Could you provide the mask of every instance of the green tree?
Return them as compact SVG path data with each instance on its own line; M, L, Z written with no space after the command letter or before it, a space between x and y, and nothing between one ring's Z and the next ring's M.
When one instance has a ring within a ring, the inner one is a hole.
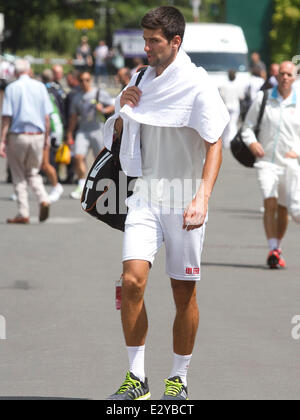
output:
M300 0L274 0L273 28L270 33L272 62L280 62L286 60L291 60L293 56L298 53L299 45L300 23Z
M29 50L38 55L48 51L52 51L60 54L73 55L83 32L75 30L74 25L75 19L93 18L95 22L95 28L88 32L91 47L94 48L101 37L108 40L115 29L126 28L138 28L144 14L151 8L168 4L178 7L184 15L187 21L193 21L191 4L190 0L79 0L0 0L0 12L4 13L6 29L10 32L10 36L5 38L4 47L14 53L21 50ZM201 10L201 21L219 21L224 0L203 0Z

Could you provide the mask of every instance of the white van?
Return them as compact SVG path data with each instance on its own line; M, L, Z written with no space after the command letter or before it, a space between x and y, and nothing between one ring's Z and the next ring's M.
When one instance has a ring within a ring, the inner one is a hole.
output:
M248 59L248 48L244 34L241 27L229 24L209 24L187 23L183 44L183 48L188 54L196 65L205 68L208 72L215 80L218 86L223 85L228 79L228 70L233 69L237 71L237 79L243 84L247 84L250 77Z

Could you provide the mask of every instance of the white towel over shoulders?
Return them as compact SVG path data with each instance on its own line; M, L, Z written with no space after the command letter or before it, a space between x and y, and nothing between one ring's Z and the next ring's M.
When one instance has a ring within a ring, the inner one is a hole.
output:
M116 114L107 121L104 132L105 140L105 145L109 150L111 147L114 124L116 119L121 116L124 122L120 158L122 168L128 176L141 176L140 124L144 124L161 127L189 127L197 131L200 137L208 142L214 143L221 137L229 121L229 115L217 88L212 83L206 71L202 68L197 68L184 51L181 49L175 60L160 76L156 76L155 68L148 67L139 86L142 91L142 95L139 105L134 108L126 105L120 110L120 95L116 102ZM128 87L134 86L138 75L134 75Z

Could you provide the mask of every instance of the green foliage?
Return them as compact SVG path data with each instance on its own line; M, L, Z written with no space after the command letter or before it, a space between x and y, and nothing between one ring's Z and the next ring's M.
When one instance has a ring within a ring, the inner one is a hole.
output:
M13 52L29 49L38 57L42 56L43 51L55 51L55 55L64 54L72 58L81 37L86 32L76 30L74 26L74 20L91 18L95 20L95 28L87 32L91 48L95 47L100 39L108 39L110 34L116 29L125 28L135 28L139 27L141 19L148 10L161 5L172 4L181 10L187 21L193 21L192 10L190 0L80 0L0 0L0 12L4 12L6 29L10 31L10 36L5 38L4 48ZM202 0L201 21L214 21L219 19L218 12L225 0ZM110 11L108 26L106 10Z
M279 62L286 60L291 60L293 56L299 53L300 18L300 0L274 0L273 28L270 33L271 47L272 61Z

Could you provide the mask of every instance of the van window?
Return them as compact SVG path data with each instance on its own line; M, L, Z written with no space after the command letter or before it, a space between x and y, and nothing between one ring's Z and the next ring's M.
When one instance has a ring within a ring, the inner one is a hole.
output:
M190 52L192 53L187 53L190 57L193 63L197 65L198 67L202 67L209 72L227 71L232 69L241 72L248 72L248 58L247 54L235 53L211 52Z

